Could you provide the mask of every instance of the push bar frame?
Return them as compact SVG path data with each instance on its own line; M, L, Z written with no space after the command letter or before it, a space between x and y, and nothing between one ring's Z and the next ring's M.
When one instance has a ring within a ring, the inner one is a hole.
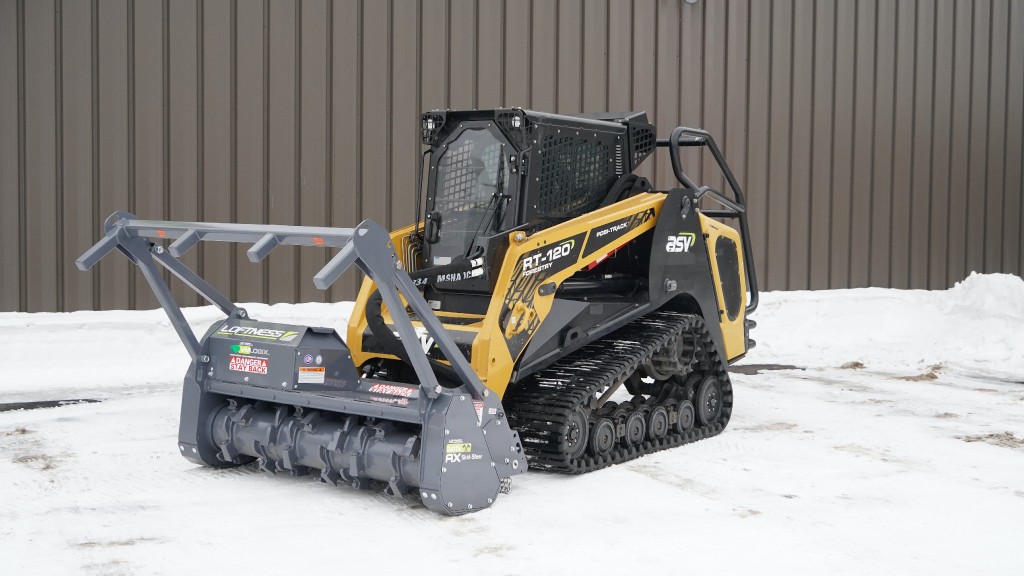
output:
M341 248L339 252L315 275L313 282L318 289L327 290L353 263L375 282L391 314L393 322L420 382L423 391L429 398L436 398L440 392L438 381L420 345L409 315L396 312L407 309L403 297L417 318L424 326L474 399L481 400L488 392L403 268L387 231L373 221L365 220L354 228L344 228L139 220L134 214L119 211L112 214L104 223L104 236L74 262L80 271L87 271L115 248L139 267L193 361L199 361L201 347L157 266L164 267L229 317L248 318L247 312L177 259L201 241L252 243L246 254L251 262L260 262L279 246L286 245ZM174 239L168 248L154 241Z

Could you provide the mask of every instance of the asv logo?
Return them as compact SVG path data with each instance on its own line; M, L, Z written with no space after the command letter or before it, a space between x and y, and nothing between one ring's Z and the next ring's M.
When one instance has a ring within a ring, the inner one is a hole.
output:
M429 353L430 349L434 346L435 342L434 338L429 333L426 329L418 326L413 326L424 353ZM393 331L393 333L396 337L400 337L399 331Z
M666 251L672 253L689 252L690 247L694 244L695 238L695 233L688 233L682 232L675 236L669 236L667 240Z
M429 353L430 349L434 346L434 338L427 333L418 333L420 343L424 353Z
M435 343L434 339L424 327L414 326L415 330L424 353L428 353Z

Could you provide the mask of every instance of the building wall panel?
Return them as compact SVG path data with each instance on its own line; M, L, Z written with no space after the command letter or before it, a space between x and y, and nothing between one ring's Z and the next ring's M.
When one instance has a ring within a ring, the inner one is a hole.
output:
M116 209L151 218L351 226L368 217L394 228L412 223L420 162L419 113L430 109L521 106L557 112L646 110L664 137L677 125L704 127L716 137L747 195L756 270L764 289L814 289L868 286L945 289L972 271L1021 273L1024 172L1024 7L1011 0L771 0L632 0L386 0L296 0L291 2L222 0L0 0L0 269L0 310L146 309L157 304L142 279L123 258L108 258L89 274L78 273L71 261L99 236L103 220ZM201 245L184 258L206 278L239 301L293 302L351 299L358 286L358 273L350 272L326 294L314 288L310 279L331 254L284 247L256 266L244 257L245 246ZM721 189L726 185L710 155L685 149L682 166L696 181ZM660 153L639 169L662 189L675 186L670 162ZM187 306L201 303L187 288L172 280L173 293Z

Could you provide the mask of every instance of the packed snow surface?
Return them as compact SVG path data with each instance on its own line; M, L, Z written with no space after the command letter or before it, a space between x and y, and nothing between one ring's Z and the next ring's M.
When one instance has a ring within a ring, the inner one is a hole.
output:
M489 509L462 517L435 516L415 501L319 484L309 478L271 477L249 466L222 471L196 466L179 457L176 443L180 384L189 360L161 311L0 314L0 404L88 397L102 402L0 413L0 570L5 574L257 574L328 571L337 573L570 574L714 573L719 574L1024 574L1024 286L1019 276L973 275L947 291L868 289L763 294L752 337L759 343L733 374L735 405L731 423L721 436L578 477L529 472ZM264 320L344 328L351 304L247 305L252 316ZM185 310L186 317L200 336L220 315L210 307Z

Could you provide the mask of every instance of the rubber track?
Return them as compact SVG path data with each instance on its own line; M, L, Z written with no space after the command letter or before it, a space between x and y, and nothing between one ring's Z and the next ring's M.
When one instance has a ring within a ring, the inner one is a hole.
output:
M519 432L531 468L569 474L581 474L631 460L647 454L694 442L717 435L727 426L731 414L733 393L725 366L700 316L668 312L656 312L635 321L604 338L589 344L536 374L505 399L510 424ZM710 425L693 427L684 434L677 433L674 426L664 438L653 440L648 438L636 445L626 445L620 437L609 454L595 457L588 449L580 458L571 458L567 451L566 436L570 414L578 408L588 406L593 398L613 383L631 374L656 352L684 334L693 334L699 338L701 355L695 371L715 374L721 384L722 406L720 417Z

